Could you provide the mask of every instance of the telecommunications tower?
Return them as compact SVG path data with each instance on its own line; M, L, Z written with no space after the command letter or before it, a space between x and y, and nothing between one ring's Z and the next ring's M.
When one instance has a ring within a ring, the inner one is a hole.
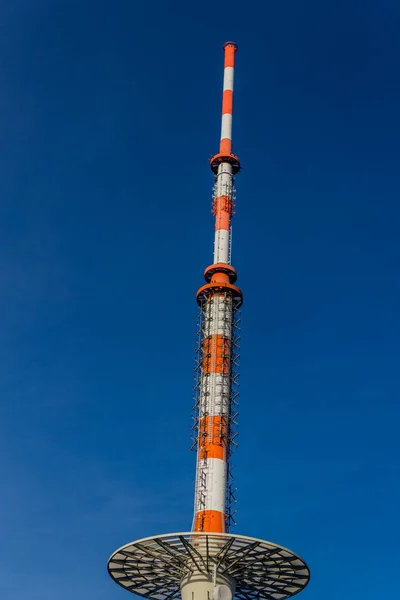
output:
M215 178L213 212L215 216L214 261L204 272L206 284L196 293L199 310L194 419L194 447L197 453L193 526L191 532L164 534L142 539L128 544L115 551L109 560L108 569L112 578L126 590L152 600L232 600L233 596L242 600L283 600L301 591L309 582L309 570L305 562L291 551L271 542L229 533L229 528L233 521L232 503L234 499L231 479L230 460L236 434L239 325L239 310L242 303L242 292L236 285L237 272L231 265L231 222L235 202L234 177L240 170L240 161L232 151L232 130L234 63L237 45L228 41L224 46L225 61L224 68L221 135L219 152L210 159L210 166Z

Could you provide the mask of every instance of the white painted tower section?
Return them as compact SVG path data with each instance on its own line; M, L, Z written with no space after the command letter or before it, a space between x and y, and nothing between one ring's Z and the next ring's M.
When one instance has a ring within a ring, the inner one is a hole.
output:
M221 140L226 139L232 140L232 113L225 113L222 115L221 132ZM228 91L233 93L234 87L234 68L229 66L224 68L223 91L224 92Z
M214 263L219 263L230 264L231 231L224 228L220 228L217 220L216 226L214 248ZM215 189L215 198L219 198L225 196L229 198L233 201L233 183L232 166L228 163L223 162L219 165Z
M217 511L225 516L226 509L227 461L216 458L202 459L200 455L200 445L198 445L197 454L194 513L193 529L196 515L201 511ZM211 372L202 374L200 388L200 414L212 417L222 417L227 420L229 419L230 375L229 371L225 373ZM221 335L230 345L232 333L232 298L216 295L208 301L206 308L204 338L211 338ZM213 365L210 371L214 371Z

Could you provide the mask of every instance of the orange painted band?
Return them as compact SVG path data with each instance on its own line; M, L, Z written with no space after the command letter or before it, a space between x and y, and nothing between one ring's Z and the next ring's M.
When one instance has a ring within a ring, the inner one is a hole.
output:
M218 459L226 461L226 452L228 429L226 418L219 416L207 416L200 419L199 424L199 456L200 460L214 459Z
M218 446L224 448L226 444L228 429L226 418L221 416L204 416L199 421L199 448L206 448L209 446Z
M205 510L197 512L195 519L194 530L196 532L206 532L225 533L225 515L219 511L211 510Z
M231 90L226 90L223 92L222 109L222 114L233 114L233 91Z
M213 205L213 212L215 215L220 211L225 211L232 215L234 211L232 210L234 209L233 200L230 196L224 195L215 198Z
M220 154L223 155L230 155L232 150L232 140L228 138L224 138L220 140Z
M233 213L233 201L231 197L227 196L220 196L214 200L213 211L216 216L215 226L215 230L224 229L228 231L230 230L230 224L231 216Z
M204 374L216 373L223 374L229 374L230 370L230 340L226 338L221 334L215 334L217 335L212 335L204 339L203 346L203 357L202 368Z
M234 67L234 61L236 48L233 46L226 46L225 49L224 68L229 67Z
M199 456L200 460L206 460L209 458L218 458L221 460L226 460L226 446L228 434L228 425L225 417L207 417L200 418L199 425Z
M218 210L216 213L215 228L216 231L223 229L229 231L230 231L230 229L231 213L227 211L222 210Z

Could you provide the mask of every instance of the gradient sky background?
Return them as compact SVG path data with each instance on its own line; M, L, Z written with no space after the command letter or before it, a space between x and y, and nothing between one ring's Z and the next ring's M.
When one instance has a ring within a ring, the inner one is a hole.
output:
M13 0L0 7L0 221L1 329L0 394L1 492L0 597L5 600L121 600L129 598L106 574L106 560L118 546L141 537L191 528L195 455L188 450L196 315L195 293L212 256L211 175L206 159L218 149L224 40L238 41L234 144L245 168L238 178L233 258L245 296L243 315L240 444L236 455L239 510L235 532L268 539L296 550L310 565L313 579L302 600L373 599L396 595L398 588L400 479L399 475L400 193L400 7L398 1L304 1L207 3L64 0Z

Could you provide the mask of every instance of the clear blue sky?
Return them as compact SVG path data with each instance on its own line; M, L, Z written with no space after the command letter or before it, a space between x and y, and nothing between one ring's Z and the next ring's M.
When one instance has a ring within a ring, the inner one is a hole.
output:
M206 160L218 148L224 40L233 39L239 44L233 142L245 168L238 178L233 258L245 296L243 315L240 444L236 456L239 505L236 532L269 539L298 551L309 563L313 579L302 600L373 599L396 595L398 589L400 476L399 472L400 136L400 9L397 1L306 1L205 3L116 0L13 0L0 7L0 269L1 279L0 442L1 494L0 597L5 600L128 600L129 596L108 578L106 559L119 545L149 535L190 529L195 455L188 452L196 313L195 293L212 258L211 174Z

